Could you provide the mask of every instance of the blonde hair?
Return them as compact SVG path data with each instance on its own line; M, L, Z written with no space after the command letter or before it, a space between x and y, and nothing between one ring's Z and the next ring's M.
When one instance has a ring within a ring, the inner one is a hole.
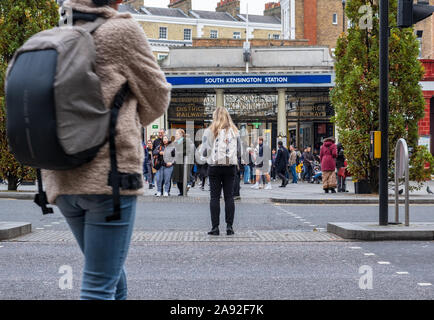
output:
M185 131L182 129L177 129L176 132L177 133L181 134L180 135L180 136L185 137Z
M222 107L217 107L213 114L213 121L209 128L215 138L217 136L219 131L223 129L232 129L236 135L237 133L238 135L238 129L234 124L230 115L226 108Z

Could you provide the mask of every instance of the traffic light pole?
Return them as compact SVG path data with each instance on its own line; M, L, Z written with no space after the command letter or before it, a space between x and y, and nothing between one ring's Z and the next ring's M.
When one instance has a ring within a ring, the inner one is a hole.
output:
M388 141L388 127L389 121L388 116L389 106L388 104L389 72L389 0L380 0L380 47L379 56L380 68L379 72L380 76L380 114L381 148L381 155L379 171L379 225L388 225Z

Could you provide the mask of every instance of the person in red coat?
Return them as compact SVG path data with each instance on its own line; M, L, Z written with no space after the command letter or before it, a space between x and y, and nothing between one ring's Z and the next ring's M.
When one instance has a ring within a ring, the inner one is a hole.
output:
M337 187L337 183L335 170L336 170L337 147L335 143L335 139L332 137L330 137L325 139L320 151L321 168L322 172L323 188L326 194L330 191L333 193L336 193L335 187Z

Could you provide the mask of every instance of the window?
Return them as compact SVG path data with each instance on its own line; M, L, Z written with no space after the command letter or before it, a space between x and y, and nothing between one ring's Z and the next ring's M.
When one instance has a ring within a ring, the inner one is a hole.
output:
M337 49L333 48L331 50L331 54L334 59L335 57L335 50Z
M421 30L417 30L416 33L417 39L419 46L419 58L422 58L422 48L423 42L422 44L423 31Z
M160 27L159 30L159 39L167 39L167 27Z
M218 31L216 30L210 30L210 38L213 39L217 39L218 37Z
M158 53L157 58L158 62L159 61L166 59L168 56L168 54L164 54Z
M280 35L278 34L273 34L273 39L275 40L279 40L280 39Z
M192 40L192 30L190 29L184 29L184 40Z
M336 25L338 24L338 18L337 13L334 13L333 16L333 24Z
M241 39L241 32L233 32L233 38L236 39Z

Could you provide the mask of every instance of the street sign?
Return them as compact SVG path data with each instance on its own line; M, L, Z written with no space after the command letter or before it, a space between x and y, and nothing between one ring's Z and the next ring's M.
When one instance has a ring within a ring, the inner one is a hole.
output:
M157 129L160 127L157 125L152 125L152 129Z

